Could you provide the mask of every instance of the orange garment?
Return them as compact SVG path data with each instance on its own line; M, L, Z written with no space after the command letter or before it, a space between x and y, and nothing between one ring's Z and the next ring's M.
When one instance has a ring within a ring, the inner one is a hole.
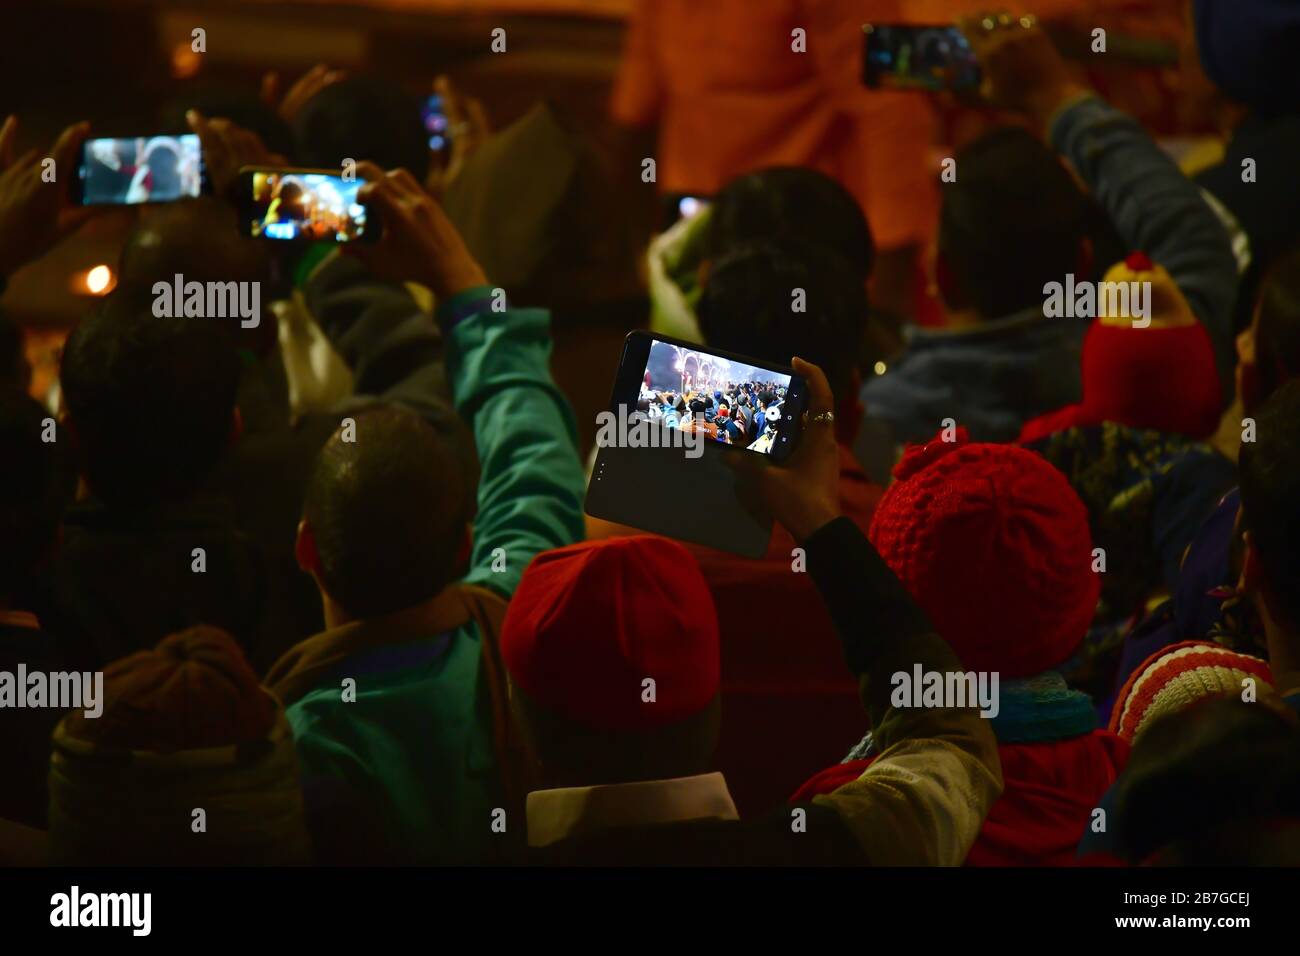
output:
M879 248L890 249L927 240L937 216L937 166L929 157L934 134L934 112L930 100L921 94L868 91L861 83L862 23L900 21L900 0L638 0L630 19L623 58L613 95L612 110L617 121L634 126L658 125L657 184L663 193L713 194L735 175L774 165L802 165L817 169L841 181L861 202ZM793 51L796 29L805 30L806 52Z

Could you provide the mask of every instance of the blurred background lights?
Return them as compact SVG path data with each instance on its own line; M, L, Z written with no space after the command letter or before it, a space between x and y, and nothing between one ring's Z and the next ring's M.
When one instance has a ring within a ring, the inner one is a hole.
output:
M75 285L79 287L79 291L97 296L105 295L111 290L115 283L115 277L112 270L108 265L102 264L93 267L78 276Z

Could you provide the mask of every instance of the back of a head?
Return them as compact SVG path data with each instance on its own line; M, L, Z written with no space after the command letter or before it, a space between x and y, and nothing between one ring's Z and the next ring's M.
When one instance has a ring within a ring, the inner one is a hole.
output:
M962 429L953 441L935 440L907 450L874 514L868 537L967 669L999 673L1004 680L1031 677L1064 663L1082 641L1097 607L1101 579L1092 569L1092 546L1087 510L1062 473L1034 452L1013 445L968 443Z
M156 647L116 661L105 668L96 703L101 711L96 717L73 709L56 728L50 776L50 848L55 863L94 864L300 864L308 862L309 848L292 733L279 703L261 685L232 636L217 628L200 626L165 637ZM206 826L202 832L193 830L196 808L203 808Z
M1136 741L1125 769L1115 786L1113 826L1121 856L1133 862L1144 860L1157 851L1203 839L1205 834L1225 825L1295 819L1300 813L1300 731L1293 720L1262 702L1248 703L1231 698L1209 700L1158 720Z
M795 355L822 367L838 400L848 399L868 320L867 300L861 273L841 257L821 246L788 237L736 248L713 264L696 310L708 345L786 366Z
M1264 400L1285 382L1300 376L1300 246L1276 260L1261 283L1254 339L1255 356L1253 365L1254 381L1249 389L1250 394L1242 396L1250 412L1254 403Z
M251 241L240 235L234 210L228 204L211 196L143 208L123 247L119 262L119 283L139 298L151 293L155 282L165 282L170 288L180 275L184 283L239 283L256 287L259 310L286 292L267 244ZM222 332L233 338L239 345L260 353L276 344L276 324L260 320L248 329L237 318L216 319Z
M685 776L704 771L716 745L720 672L718 625L711 594L694 557L678 543L659 537L635 536L573 545L539 554L525 572L512 599L500 637L501 653L514 689L513 701L550 785L588 785Z
M321 450L307 487L303 514L315 537L321 583L328 595L354 617L368 618L415 606L433 597L457 577L456 557L472 515L477 474L462 452L414 412L393 406L374 406L354 415L355 435L340 427Z
M60 376L64 400L74 430L81 468L94 493L111 505L133 505L186 495L206 482L231 437L241 366L232 342L211 319L154 317L149 298L124 289L107 299L102 308L74 330L65 344Z
M234 281L268 283L272 280L272 258L264 244L249 241L240 235L234 210L226 203L213 197L200 197L143 208L126 239L119 260L119 278L122 283L150 289L156 281L172 282L178 273L187 281Z
M418 181L423 181L430 166L428 139L421 116L418 99L393 83L373 75L358 75L347 77L322 89L302 107L292 120L298 162L304 166L328 169L339 169L345 159L373 161L384 169L406 168Z
M46 411L24 393L0 387L0 446L4 449L5 465L0 471L0 604L21 599L29 587L34 570L53 544L64 507L71 499L75 483L75 475L65 455L66 442L61 442Z
M1192 6L1196 41L1202 68L1218 88L1239 102L1263 112L1293 112L1300 97L1300 78L1294 64L1295 51L1300 42L1300 7L1291 0L1194 0Z
M773 167L740 176L730 181L713 199L708 228L707 255L714 260L740 247L786 236L825 246L858 270L864 281L870 274L874 263L875 247L867 220L855 198L839 182L820 172L805 167Z
M1260 563L1273 609L1285 619L1279 623L1292 629L1300 628L1300 594L1295 587L1295 581L1300 578L1300 380L1293 380L1276 391L1255 413L1255 441L1242 443L1239 461L1239 479L1243 524Z
M1001 127L973 142L957 156L957 180L944 186L938 249L949 272L943 293L950 307L975 309L984 319L1000 318L1042 304L1044 283L1061 280L1079 267L1081 244L1088 232L1092 206L1055 154L1029 132L1018 127Z

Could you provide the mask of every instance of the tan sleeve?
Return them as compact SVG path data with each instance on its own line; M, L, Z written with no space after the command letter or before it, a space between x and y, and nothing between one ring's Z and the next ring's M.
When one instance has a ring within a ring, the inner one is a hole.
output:
M836 810L857 838L871 866L961 866L1003 785L996 742L988 723L973 710L925 710L901 711L891 708L882 724L878 739L896 739L858 779L814 800Z

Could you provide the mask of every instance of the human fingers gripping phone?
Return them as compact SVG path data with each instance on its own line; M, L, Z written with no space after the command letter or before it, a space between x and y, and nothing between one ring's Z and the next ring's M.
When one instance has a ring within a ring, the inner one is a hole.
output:
M804 442L801 436L808 399L808 382L792 368L644 331L628 335L615 379L610 410L601 414L596 453L584 508L593 517L755 558L768 552L773 520L741 493L739 462L765 472L786 470L768 465L786 461Z
M358 193L365 182L358 178L346 178L328 171L292 168L252 167L241 170L238 181L239 219L241 229L249 237L280 241L319 241L340 243L373 242L378 240L382 231L377 210L359 200Z
M199 137L193 134L126 137L106 137L87 139L82 145L77 174L73 182L74 200L82 206L127 205L168 202L200 196L205 189L206 177Z
M971 91L980 88L982 74L974 49L961 29L954 25L866 24L864 28L863 80L868 87L893 90L952 91Z

